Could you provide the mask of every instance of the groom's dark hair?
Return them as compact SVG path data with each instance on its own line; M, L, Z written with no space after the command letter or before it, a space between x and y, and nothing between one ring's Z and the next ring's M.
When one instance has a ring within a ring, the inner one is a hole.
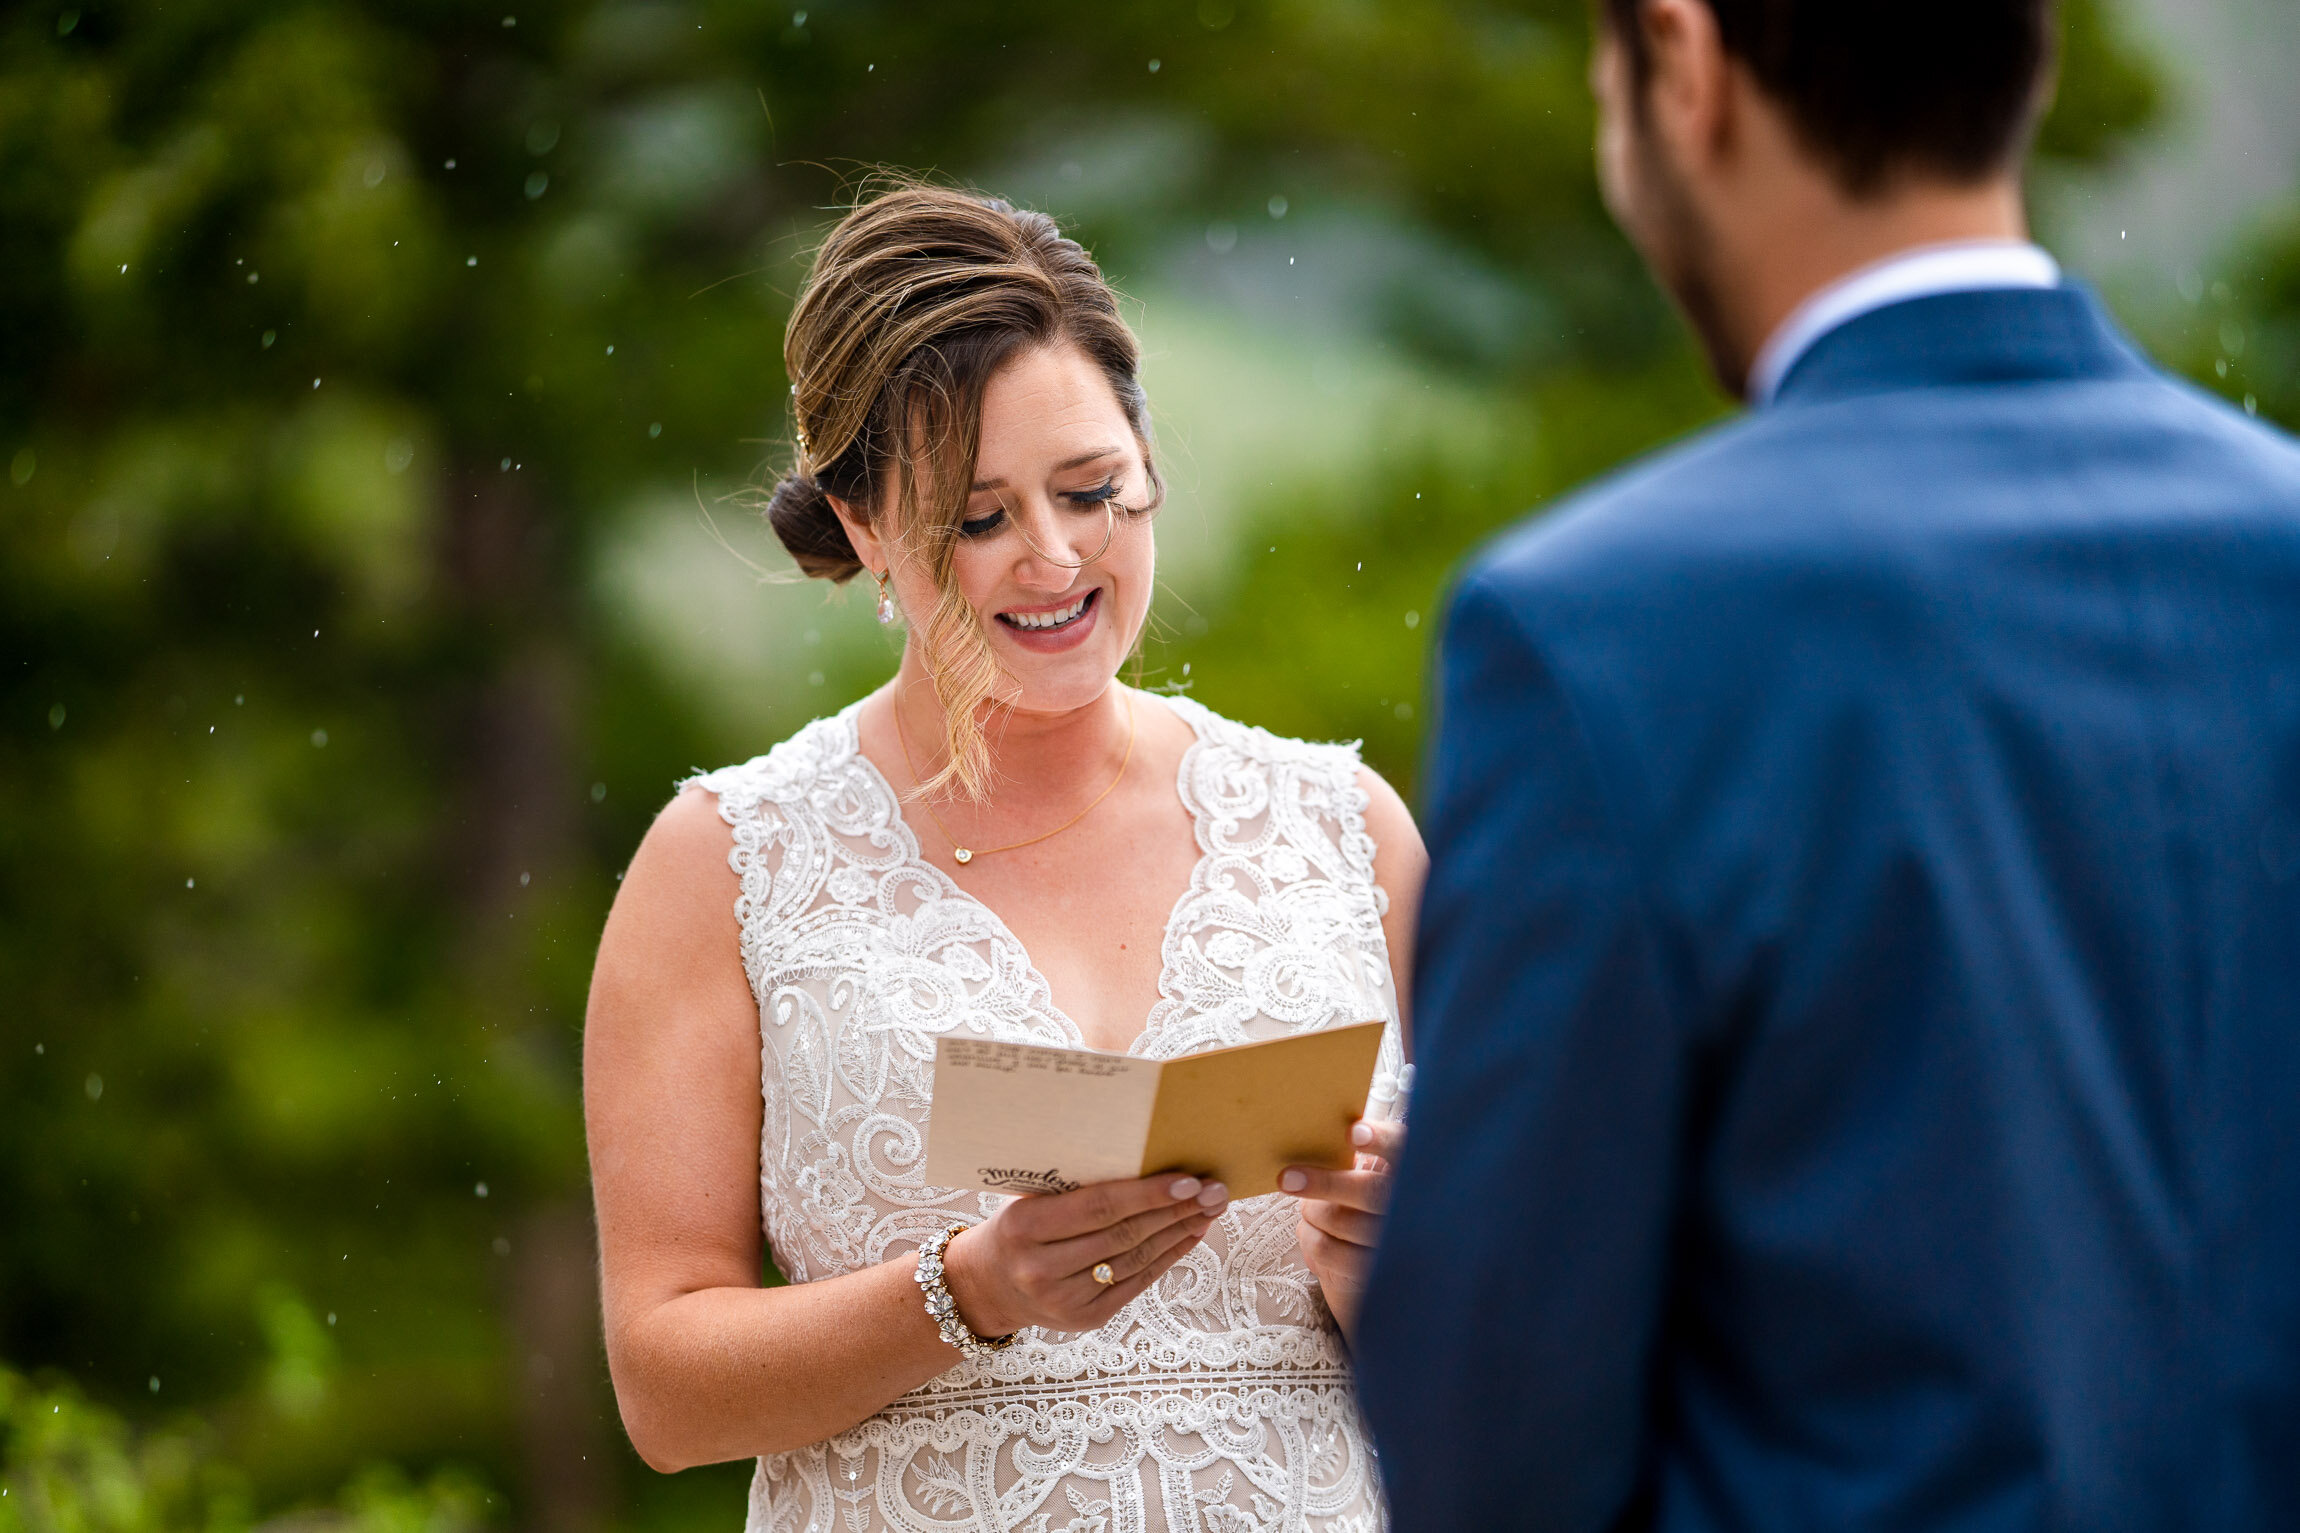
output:
M1871 194L1912 173L1968 184L2007 169L2025 153L2057 55L2055 0L1705 0L1718 19L1723 45L1786 110L1806 145L1853 195ZM1639 0L1600 0L1611 31L1626 51L1640 97L1649 77Z

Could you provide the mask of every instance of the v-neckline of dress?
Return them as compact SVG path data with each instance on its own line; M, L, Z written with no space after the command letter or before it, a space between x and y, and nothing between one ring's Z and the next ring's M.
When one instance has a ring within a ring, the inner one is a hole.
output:
M918 835L903 813L900 794L860 744L860 700L843 712L847 748L887 804L904 863L930 874L941 898L963 900L980 912L990 925L992 938L1008 945L1020 958L1023 971L1043 999L1046 1010L1078 1048L1090 1049L1077 1022L1054 1000L1052 986L1022 942L997 911L923 855ZM1189 877L1176 896L1162 929L1156 1000L1132 1042L1119 1055L1141 1058L1140 1050L1159 1030L1173 996L1175 931L1198 891L1199 881L1211 852L1203 814L1184 790L1200 750L1210 743L1203 710L1194 706L1173 707L1187 699L1164 697L1159 700L1191 727L1194 737L1178 764L1174 786L1177 799L1190 817L1198 852Z

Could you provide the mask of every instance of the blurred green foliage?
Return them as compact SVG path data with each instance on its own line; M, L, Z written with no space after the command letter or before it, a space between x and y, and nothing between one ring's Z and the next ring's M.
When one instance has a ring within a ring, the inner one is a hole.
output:
M1130 287L1185 290L1241 223L1331 215L1401 259L1349 301L1368 348L1476 399L1477 430L1411 438L1341 487L1279 479L1236 512L1229 571L1163 604L1143 675L1289 733L1363 738L1376 765L1411 786L1425 641L1445 573L1471 544L1528 506L1720 411L1671 315L1603 216L1590 175L1584 0L1160 0L1099 6L820 0L801 10L710 0L337 0L41 0L0 19L0 987L0 1357L72 1388L0 1374L1 1529L238 1528L259 1517L441 1531L504 1517L560 1529L736 1517L739 1470L649 1481L615 1433L595 1332L574 1059L591 947L621 864L681 771L747 755L884 675L884 647L829 644L736 724L669 674L602 572L637 505L740 482L783 436L780 327L807 249L865 166L919 166L1045 199ZM2044 152L2097 162L2146 127L2159 88L2093 0L2071 0L2067 75ZM2288 254L2243 295L2242 377L2293 418L2300 257Z

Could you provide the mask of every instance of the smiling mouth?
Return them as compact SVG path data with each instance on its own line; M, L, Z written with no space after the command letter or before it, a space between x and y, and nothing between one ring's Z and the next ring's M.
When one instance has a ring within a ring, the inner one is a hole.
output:
M1059 631L1080 621L1092 608L1100 593L1098 588L1085 593L1067 607L1034 613L999 613L997 621L1025 632L1043 633Z

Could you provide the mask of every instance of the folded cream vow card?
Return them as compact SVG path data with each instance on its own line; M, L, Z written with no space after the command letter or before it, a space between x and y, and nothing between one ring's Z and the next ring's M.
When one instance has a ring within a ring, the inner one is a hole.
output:
M946 1035L937 1042L925 1175L934 1185L1008 1193L1061 1192L1092 1183L1178 1171L1225 1183L1235 1199L1276 1191L1279 1172L1296 1163L1347 1169L1354 1161L1347 1131L1367 1102L1384 1023L1372 1021L1161 1060Z

